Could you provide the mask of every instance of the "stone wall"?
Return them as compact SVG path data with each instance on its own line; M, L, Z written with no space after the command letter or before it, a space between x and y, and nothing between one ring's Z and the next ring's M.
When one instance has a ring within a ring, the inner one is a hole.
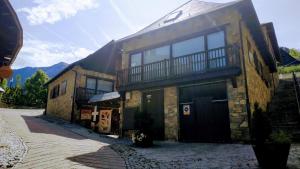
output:
M55 80L48 85L48 94L47 107L46 114L50 116L60 117L61 118L65 120L70 121L71 120L71 116L73 99L74 87L75 77L75 73L72 71L68 71ZM59 84L61 85L62 82L66 80L67 82L67 89L65 94L52 99L50 97L50 92L53 87Z
M164 88L164 105L165 131L165 138L169 140L178 140L179 125L178 100L177 87L175 86L171 87Z
M230 122L231 134L231 138L234 140L249 140L250 137L249 132L248 118L246 104L246 92L244 80L242 76L236 78L237 87L234 87L230 78L227 81L227 92L228 102L229 114Z
M267 86L260 75L258 73L255 68L256 67L254 63L249 59L249 51L247 43L251 43L251 47L250 51L253 53L256 52L258 60L261 64L262 64L264 77L269 81L271 85L275 85L271 82L272 80L272 75L270 72L268 67L264 61L262 57L261 53L258 49L256 44L253 39L253 38L245 24L242 24L243 40L243 45L245 57L245 63L247 79L248 87L249 99L251 112L253 112L254 108L254 104L257 102L263 110L266 110L267 106L271 99L271 90L275 88L272 86Z

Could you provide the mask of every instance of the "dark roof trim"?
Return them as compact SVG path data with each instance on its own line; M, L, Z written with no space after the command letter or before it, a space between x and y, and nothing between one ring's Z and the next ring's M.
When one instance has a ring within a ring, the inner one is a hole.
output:
M259 51L260 51L264 61L268 65L270 72L275 72L277 71L276 67L276 63L271 54L268 47L264 37L258 17L255 11L255 9L251 0L244 0L242 4L241 2L239 9L243 19L247 26L250 30L251 35L253 35L252 37L258 46Z
M17 15L15 11L12 6L8 0L3 0L3 1L6 5L15 23L18 30L18 42L12 54L12 57L10 61L9 60L9 65L10 65L15 61L16 57L20 50L23 45L23 30Z
M280 58L281 60L280 54L280 50L277 39L274 27L272 22L267 23L261 24L261 25L266 27L267 29L268 34L271 41L273 50L277 61L279 62L281 61Z
M106 49L112 47L110 46L114 46L112 48L113 53L108 57L113 57L111 56L115 55L115 46L116 48L115 42L116 41L112 40L101 48L92 54L88 55L87 57L77 61L71 64L64 69L51 79L47 82L46 81L45 86L49 85L52 82L58 78L62 75L70 70L74 67L76 66L80 66L82 68L86 70L89 70L104 73L113 74L116 72L114 71L101 71L93 69L92 67L86 66L86 62L89 61L91 60L89 59L97 59L94 57L102 57L96 54L98 54L98 53L102 54L101 52ZM101 67L101 63L99 63L99 67Z

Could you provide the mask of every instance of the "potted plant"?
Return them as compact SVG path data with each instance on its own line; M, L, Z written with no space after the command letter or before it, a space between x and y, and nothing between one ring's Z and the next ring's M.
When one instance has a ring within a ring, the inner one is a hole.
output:
M252 145L254 151L259 164L263 168L272 168L284 169L286 168L291 142L289 135L282 131L277 131L272 133L272 129L271 124L266 112L262 111L256 102L255 107L253 121L253 130L254 141Z
M152 134L151 127L153 123L153 120L148 113L142 112L137 112L135 116L135 125L136 131L133 133L132 138L133 144L139 147L149 147L153 145L153 138Z

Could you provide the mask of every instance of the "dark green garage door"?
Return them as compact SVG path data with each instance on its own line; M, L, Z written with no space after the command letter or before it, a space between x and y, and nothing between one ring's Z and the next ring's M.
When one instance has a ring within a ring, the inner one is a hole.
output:
M185 87L181 87L179 90L180 128L180 139L183 141L216 142L225 142L230 140L230 130L229 113L227 100L226 85L225 83L216 83L218 84L201 85Z

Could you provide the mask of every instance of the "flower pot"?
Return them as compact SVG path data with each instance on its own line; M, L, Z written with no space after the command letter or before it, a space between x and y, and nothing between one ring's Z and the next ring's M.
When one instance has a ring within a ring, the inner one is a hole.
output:
M145 132L138 131L136 132L132 135L132 140L134 144L135 145L139 147L149 147L153 145L153 140L150 134L149 134Z
M275 169L273 168L280 169L286 169L289 152L291 144L285 144L267 143L263 143L265 144L252 145L254 151L259 164L262 168L271 169Z

